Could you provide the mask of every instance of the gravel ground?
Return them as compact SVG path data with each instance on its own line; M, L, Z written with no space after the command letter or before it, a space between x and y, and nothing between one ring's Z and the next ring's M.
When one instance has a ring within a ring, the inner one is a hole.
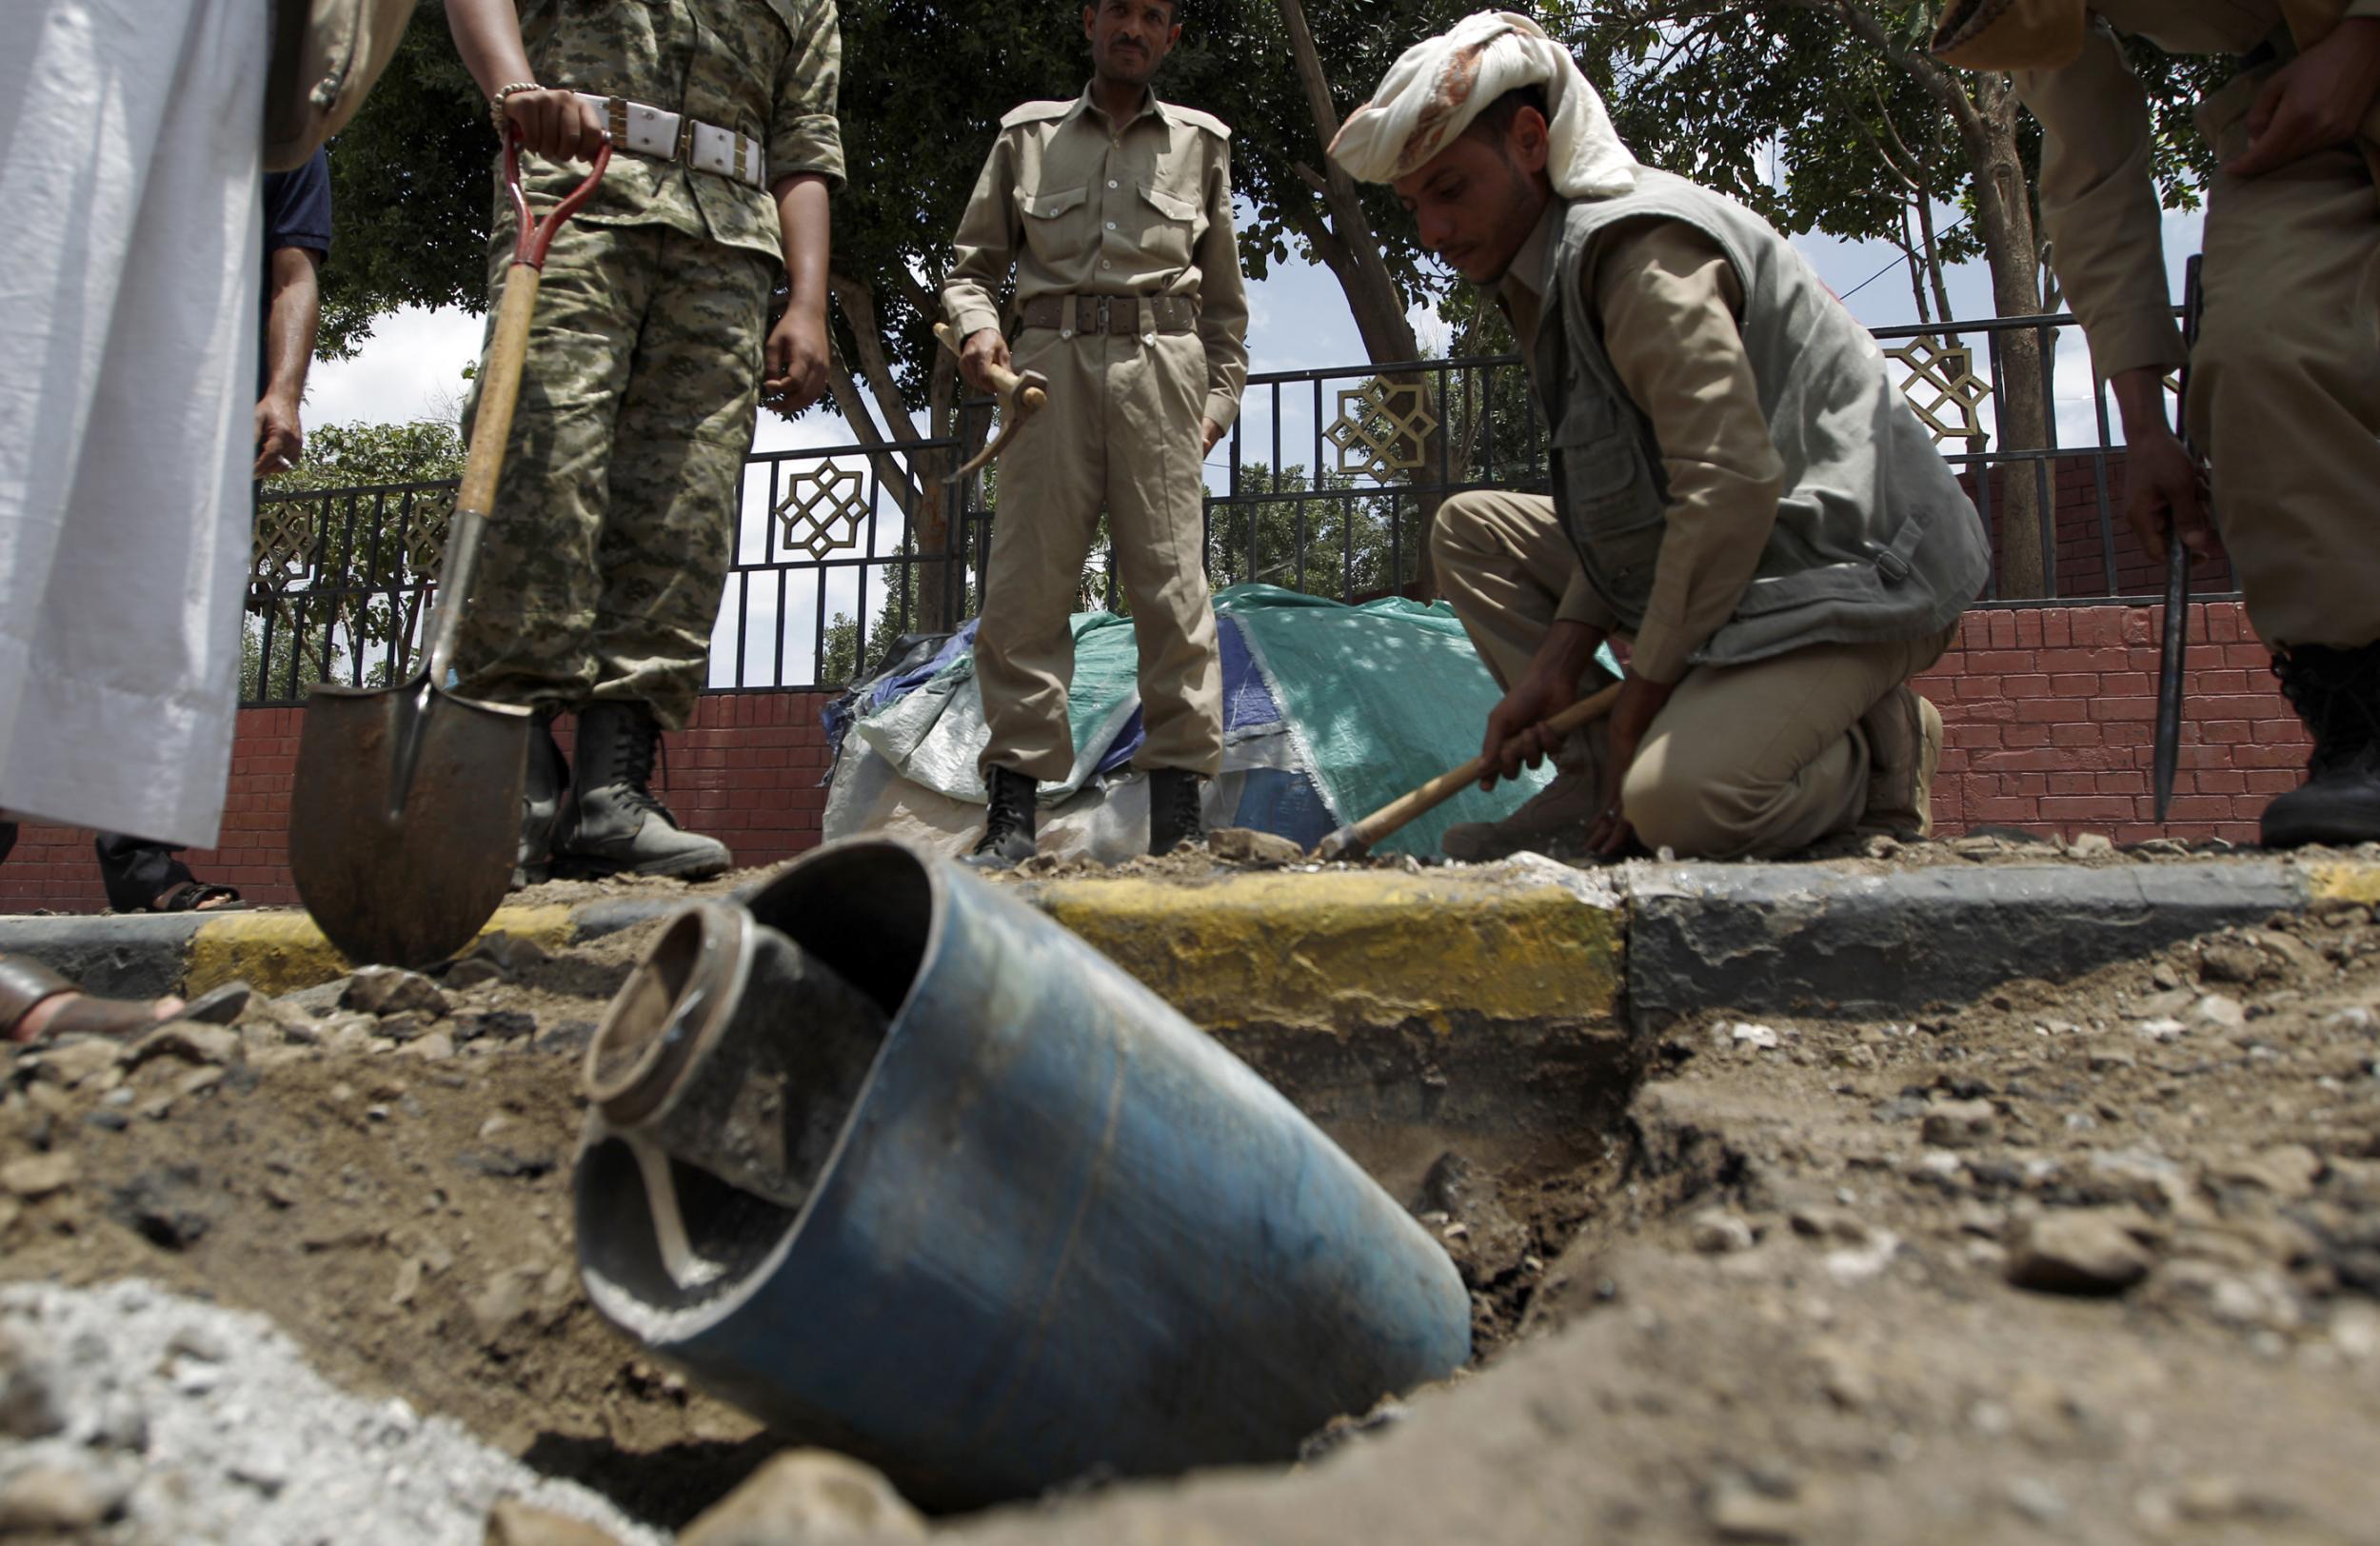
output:
M16 1440L0 1451L0 1536L51 1533L113 1543L235 1543L239 1546L464 1546L480 1541L488 1509L508 1496L602 1525L629 1546L665 1538L625 1518L606 1499L573 1484L547 1479L475 1438L450 1417L423 1417L401 1397L372 1402L335 1389L310 1369L292 1341L262 1315L229 1310L133 1279L81 1290L42 1283L0 1287L0 1427Z
M2370 908L2339 906L2198 940L2070 983L2013 982L1979 1004L1912 1022L1704 1015L1647 1040L1642 1086L1614 1099L1623 1122L1577 1122L1577 1161L1501 1165L1484 1145L1406 1200L1446 1239L1478 1304L1487 1355L1470 1375L1320 1435L1306 1463L1153 1484L1092 1486L1024 1508L936 1522L938 1535L1041 1546L1224 1542L2124 1540L2370 1542L2380 1538L2380 936ZM554 957L495 951L436 981L373 980L262 1002L233 1030L178 1027L133 1047L89 1041L11 1056L0 1083L0 1324L34 1362L63 1366L67 1433L30 1438L0 1355L0 1471L45 1507L125 1499L119 1523L60 1540L477 1540L477 1511L532 1474L580 1481L648 1529L680 1529L781 1447L736 1413L687 1388L595 1318L569 1270L567 1168L578 1127L577 1053L654 925ZM269 1509L341 1497L281 1535L179 1515L140 1535L149 1495ZM1928 852L1932 862L2039 862L2053 855L1981 844ZM388 1428L393 1400L426 1414L444 1450ZM152 1484L187 1427L195 1481ZM190 1314L240 1328L176 1350ZM298 1348L350 1402L311 1382L294 1398ZM148 1415L147 1464L128 1451L134 1408ZM65 1454L83 1467L78 1483L35 1463ZM248 1378L247 1348L270 1351L272 1372Z

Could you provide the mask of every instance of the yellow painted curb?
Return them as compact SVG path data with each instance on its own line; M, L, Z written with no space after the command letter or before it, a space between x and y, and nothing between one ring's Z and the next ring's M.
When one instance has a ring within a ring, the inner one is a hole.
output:
M1203 1027L1221 1030L1247 1024L1299 1024L1343 1032L1361 1026L1419 1021L1446 1032L1461 1018L1498 1021L1617 1017L1624 981L1625 906L1524 871L1474 872L1460 879L1389 871L1243 874L1200 887L1126 878L1041 882L1024 887L1032 901Z
M2306 866L2310 901L2363 903L2380 905L2380 864L2333 862Z
M204 923L190 940L185 965L185 992L193 996L243 978L260 992L276 996L331 981L348 973L350 966L304 912L229 914ZM481 932L481 938L496 932L531 940L551 951L566 946L573 937L572 909L560 905L500 908Z

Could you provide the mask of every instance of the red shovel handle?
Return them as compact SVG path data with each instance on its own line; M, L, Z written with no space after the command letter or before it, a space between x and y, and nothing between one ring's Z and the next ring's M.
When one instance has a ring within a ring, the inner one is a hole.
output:
M519 223L519 234L513 264L542 270L551 240L564 223L590 198L605 172L614 149L608 139L601 146L587 177L553 208L542 221L534 221L520 179L519 161L522 132L517 124L508 124L505 144L505 175Z

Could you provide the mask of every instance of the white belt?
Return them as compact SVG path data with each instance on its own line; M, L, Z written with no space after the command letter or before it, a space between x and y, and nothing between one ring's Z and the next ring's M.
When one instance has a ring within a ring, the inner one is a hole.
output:
M641 155L682 162L690 167L765 188L764 159L762 144L743 134L626 99L579 92L580 99L595 107L604 117L615 148Z

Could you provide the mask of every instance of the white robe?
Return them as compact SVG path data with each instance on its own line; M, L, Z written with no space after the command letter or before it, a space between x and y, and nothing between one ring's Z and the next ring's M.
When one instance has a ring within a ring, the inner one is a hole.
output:
M217 842L236 713L243 589L250 554L252 443L262 283L260 153L268 0L8 0L0 6L0 807L26 817L206 847Z

